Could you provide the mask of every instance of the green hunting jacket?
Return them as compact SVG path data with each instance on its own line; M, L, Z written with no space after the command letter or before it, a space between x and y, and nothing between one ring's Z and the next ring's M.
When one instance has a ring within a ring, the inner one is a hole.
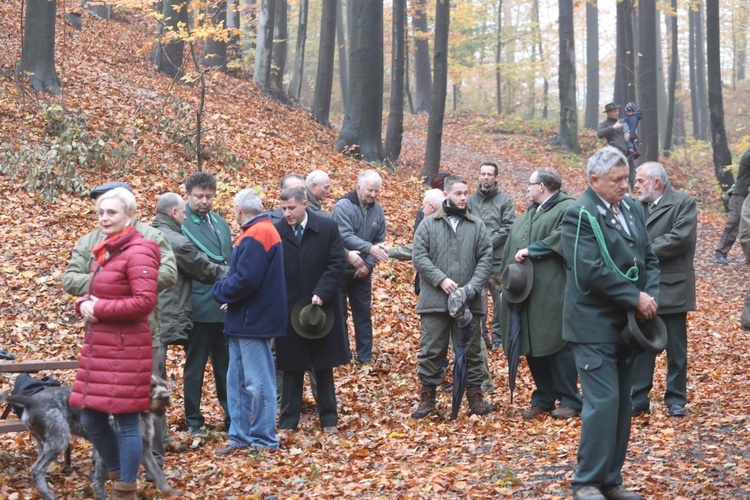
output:
M566 343L562 337L563 300L565 296L566 276L561 237L561 229L563 216L566 210L576 200L561 190L549 206L542 209L534 204L516 220L510 231L503 258L503 269L516 260L514 256L519 250L528 248L530 253L529 258L533 264L533 284L529 296L523 303L521 314L521 342L520 355L538 357L554 354L564 347ZM502 332L509 332L510 312L509 303L503 298L501 309ZM507 353L507 341L510 335L503 335L504 348Z
M186 218L182 225L182 233L189 238L200 251L206 254L211 262L229 267L233 247L230 228L226 220L217 213L212 211L208 214L214 229L190 209L189 204L185 210ZM192 317L194 322L201 323L224 323L225 313L220 309L220 305L214 299L211 293L212 286L193 279L192 286Z
M80 238L73 249L70 261L62 277L63 289L71 295L80 297L88 293L89 279L93 258L92 250L95 245L104 239L100 229L96 229ZM177 267L174 254L169 243L163 234L158 230L136 220L135 228L146 239L156 242L159 246L161 257L157 281L159 291L164 290L172 286L177 281ZM153 347L161 347L160 331L159 304L149 315L149 323L151 330Z
M489 191L482 191L481 185L467 198L467 206L472 215L480 219L486 226L493 249L493 266L500 266L509 231L515 220L515 211L512 199L506 194L499 191L497 183L495 183L495 187Z
M421 289L416 310L417 314L447 312L447 295L438 285L444 278L450 278L460 286L470 284L477 293L468 306L475 316L485 315L480 294L490 275L492 264L492 248L487 229L481 220L467 212L460 220L454 232L446 212L442 208L422 221L415 232L412 253L413 264L419 275Z

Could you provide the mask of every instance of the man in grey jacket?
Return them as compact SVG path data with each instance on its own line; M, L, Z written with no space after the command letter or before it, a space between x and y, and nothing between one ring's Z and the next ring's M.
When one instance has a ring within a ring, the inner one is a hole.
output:
M416 312L421 315L420 338L420 351L418 357L418 374L421 385L419 405L412 418L424 418L436 408L436 388L442 381L445 375L445 367L441 364L447 352L449 340L456 346L460 329L457 320L449 315L447 303L449 294L462 286L475 297L469 301L468 306L473 315L471 322L472 336L465 348L468 367L467 384L467 397L472 414L482 415L495 410L494 405L484 403L482 388L482 367L480 322L483 318L484 312L479 294L489 277L492 264L492 247L487 229L480 219L467 212L468 185L463 178L451 175L445 180L445 192L446 200L439 211L421 221L415 234L412 255L413 263L419 274L421 289Z
M383 209L377 200L382 184L381 176L375 170L365 170L359 176L356 188L343 196L335 205L332 216L337 221L346 250L359 252L359 258L353 259L349 257L341 287L341 299L344 310L349 299L355 331L357 362L365 364L371 361L373 342L371 315L371 276L376 263L388 261L388 248L384 245L386 230L386 223Z
M499 171L497 164L487 161L480 166L479 183L478 189L468 197L467 204L469 212L484 223L488 230L493 251L492 268L492 275L499 278L502 265L502 257L510 229L515 220L515 211L512 199L506 194L500 191L497 180ZM501 322L500 318L501 292L499 288L488 283L487 287L493 300L493 311L490 336L492 347L496 349L500 347L502 343ZM484 314L487 315L487 290L483 290L483 298ZM483 339L487 338L487 329L486 322L482 320L481 329Z

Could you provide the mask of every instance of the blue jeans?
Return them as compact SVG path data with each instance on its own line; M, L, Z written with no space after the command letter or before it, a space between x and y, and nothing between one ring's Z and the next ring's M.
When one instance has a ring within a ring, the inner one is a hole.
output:
M270 347L270 339L242 338L229 336L229 365L227 375L227 399L231 421L229 435L231 446L252 446L277 450L279 444L276 428L276 416L277 404L275 368Z
M120 482L136 482L142 453L142 443L139 418L139 413L113 414L114 419L117 425L117 431L109 424L109 414L91 409L83 409L81 417L82 424L88 433L95 448L106 464L108 471L115 471L120 470Z

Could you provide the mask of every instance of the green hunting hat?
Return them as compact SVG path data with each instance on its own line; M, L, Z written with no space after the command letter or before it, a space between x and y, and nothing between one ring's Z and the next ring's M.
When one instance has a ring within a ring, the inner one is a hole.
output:
M325 337L331 331L334 320L334 316L332 308L326 305L322 306L313 305L311 296L301 298L294 306L291 313L291 323L293 328L297 334L304 338L315 340Z

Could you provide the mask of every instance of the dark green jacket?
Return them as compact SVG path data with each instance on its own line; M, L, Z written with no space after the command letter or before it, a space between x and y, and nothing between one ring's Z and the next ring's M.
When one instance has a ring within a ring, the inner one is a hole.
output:
M542 211L534 205L518 218L511 229L505 248L503 260L503 268L515 261L514 256L521 249L529 248L531 260L533 264L533 283L530 294L524 303L521 313L521 355L539 357L553 354L563 348L566 343L562 337L563 300L565 295L566 277L561 237L561 229L563 216L566 209L576 201L565 192L560 192L552 203ZM502 331L509 332L510 309L507 300L502 300ZM508 335L503 335L503 343L506 350Z
M160 326L161 341L164 345L175 344L185 344L188 338L187 334L193 328L192 309L192 279L207 284L212 284L228 272L228 267L223 265L211 262L205 253L199 251L189 238L182 234L180 225L174 218L158 212L153 223L153 227L161 231L170 243L176 260L178 273L177 280L173 286L159 292Z
M186 219L182 226L182 233L186 235L200 251L206 254L211 262L226 266L230 264L232 249L231 231L225 219L215 212L208 212L215 231L187 206L186 211ZM220 310L220 305L214 299L211 293L212 286L193 280L192 291L193 321L201 323L224 323L225 313Z
M696 303L694 260L697 236L697 213L695 200L688 195L673 190L671 185L668 181L662 197L652 213L647 218L647 227L653 250L659 260L660 275L659 280L659 313L668 314L695 310Z
M644 211L638 202L627 197L619 204L628 223L630 235L621 227L610 210L593 190L589 187L579 199L567 209L563 219L562 240L567 272L567 279L563 317L563 337L566 341L580 343L622 343L621 333L627 323L627 311L635 309L641 290L659 300L659 269L658 260L652 249L646 227ZM582 208L586 208L600 226L604 243L618 272L607 267L588 218L585 214L579 217ZM637 270L637 279L633 282L619 273L625 273L634 265Z

